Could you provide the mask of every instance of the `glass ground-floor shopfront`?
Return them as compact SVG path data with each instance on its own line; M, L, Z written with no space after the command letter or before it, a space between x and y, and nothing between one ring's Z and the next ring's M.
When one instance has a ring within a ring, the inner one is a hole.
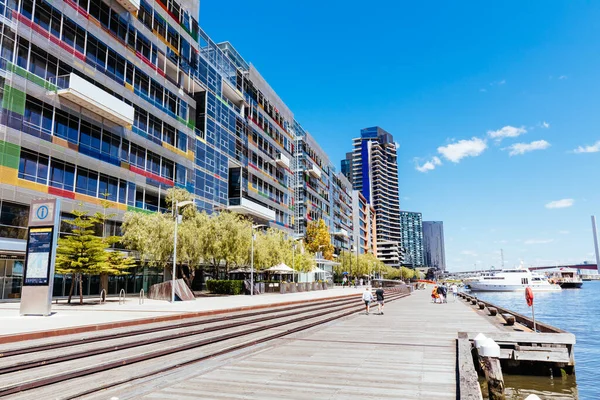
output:
M108 276L108 295L118 295L123 288L127 294L138 294L142 288L147 294L151 285L163 282L163 269L144 267L136 267L131 269L129 275L115 276ZM23 279L24 255L4 254L0 253L0 302L9 301L18 301L20 298ZM72 281L72 276L56 274L54 278L53 298L68 297ZM83 296L90 296L99 295L101 290L101 277L97 275L83 277ZM79 285L74 285L74 295L79 296Z

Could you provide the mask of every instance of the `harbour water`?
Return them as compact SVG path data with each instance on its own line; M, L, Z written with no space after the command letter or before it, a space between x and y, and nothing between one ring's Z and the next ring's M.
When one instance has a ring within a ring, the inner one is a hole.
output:
M542 293L536 292L534 302L536 319L575 334L577 342L575 347L576 375L576 388L574 381L569 379L565 380L560 377L555 377L551 380L526 377L508 378L506 387L522 387L521 393L537 393L541 398L562 399L600 399L600 386L597 375L600 370L600 282L596 281L584 282L583 289L565 289L560 292L550 293ZM531 317L531 308L527 306L523 293L495 292L477 292L477 297ZM520 396L513 398L524 398Z

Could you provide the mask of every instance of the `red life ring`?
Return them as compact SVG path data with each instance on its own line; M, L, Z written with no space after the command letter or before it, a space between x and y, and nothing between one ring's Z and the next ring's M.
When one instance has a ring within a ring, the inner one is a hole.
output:
M530 308L533 304L534 297L533 290L532 291L531 287L527 287L525 291L525 297L528 305Z

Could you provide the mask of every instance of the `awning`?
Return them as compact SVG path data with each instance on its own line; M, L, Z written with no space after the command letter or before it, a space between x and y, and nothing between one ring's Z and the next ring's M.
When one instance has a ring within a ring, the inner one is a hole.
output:
M277 265L269 268L265 270L266 272L279 273L293 273L294 271L292 268L283 263L281 263Z

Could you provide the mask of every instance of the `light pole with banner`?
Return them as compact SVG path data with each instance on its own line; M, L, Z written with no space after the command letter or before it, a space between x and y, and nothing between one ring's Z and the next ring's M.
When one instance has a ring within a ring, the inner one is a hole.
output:
M20 315L24 316L31 315L42 315L47 316L51 315L51 310L57 242L60 224L60 199L44 199L42 200L33 200L30 207L24 275L20 306Z
M250 295L253 296L254 292L254 246L255 236L254 231L256 228L263 227L267 227L269 226L263 224L259 224L257 225L253 225L251 229L251 235L252 233L251 242L251 286Z

